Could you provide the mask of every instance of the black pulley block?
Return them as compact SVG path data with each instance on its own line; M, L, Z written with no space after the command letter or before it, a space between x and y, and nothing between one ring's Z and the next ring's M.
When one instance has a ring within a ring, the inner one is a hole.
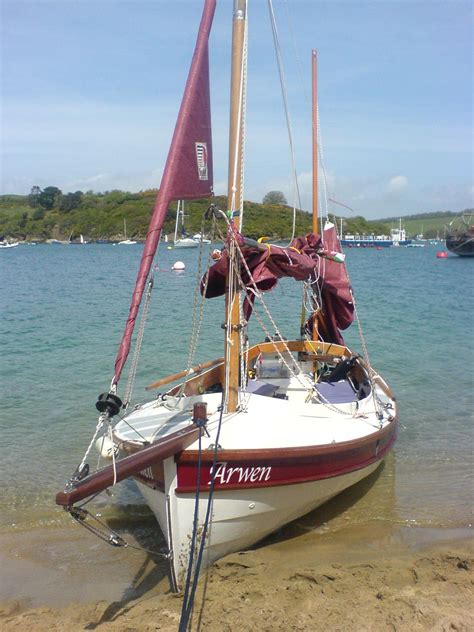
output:
M120 410L122 406L122 402L119 397L112 393L103 393L100 394L96 403L96 407L98 411L102 413L107 413L111 417L117 414Z

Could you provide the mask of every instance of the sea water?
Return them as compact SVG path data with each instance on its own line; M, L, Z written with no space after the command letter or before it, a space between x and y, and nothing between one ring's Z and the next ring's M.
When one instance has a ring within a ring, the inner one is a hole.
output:
M22 246L0 253L1 329L1 461L0 532L66 524L66 514L54 505L54 497L81 460L93 434L97 419L95 404L98 394L108 389L143 246L121 246L90 244ZM473 389L474 359L473 292L474 259L436 259L436 247L400 249L348 249L347 264L357 303L358 320L345 335L347 343L362 352L358 321L372 365L380 372L395 392L400 408L400 433L393 453L367 487L350 493L343 511L332 511L334 525L339 514L361 525L377 519L391 524L454 528L471 525L473 500ZM201 258L197 249L175 251L160 247L154 286L133 394L135 402L154 397L143 388L160 377L186 368L189 356L193 364L223 355L223 299L206 300L201 310L201 296L195 291ZM297 338L301 306L301 285L287 278L264 297L282 334ZM149 512L131 482L124 482L110 501L105 495L101 507L118 513L122 520L149 519ZM255 316L250 323L252 339L263 338ZM190 338L193 326L200 338L196 350L190 355ZM170 268L178 258L186 264L185 272L174 272ZM92 450L89 462L94 466L98 455ZM127 379L126 370L120 387L122 395ZM274 325L269 323L266 333L274 334Z

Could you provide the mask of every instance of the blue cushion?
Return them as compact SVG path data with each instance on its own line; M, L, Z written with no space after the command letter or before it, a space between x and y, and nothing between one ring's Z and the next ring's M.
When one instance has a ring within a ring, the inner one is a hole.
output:
M273 385L263 381L257 380L249 380L247 385L246 392L266 396L272 397L278 389L278 386Z
M355 401L356 398L355 393L351 385L345 379L334 383L328 382L322 382L316 385L317 392L326 400L331 403L336 404L349 403Z

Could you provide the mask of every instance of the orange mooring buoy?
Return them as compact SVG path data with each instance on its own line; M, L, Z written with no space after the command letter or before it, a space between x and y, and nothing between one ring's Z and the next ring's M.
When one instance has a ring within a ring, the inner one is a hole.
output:
M439 251L436 253L436 257L439 258L446 258L448 257L448 253L445 251Z

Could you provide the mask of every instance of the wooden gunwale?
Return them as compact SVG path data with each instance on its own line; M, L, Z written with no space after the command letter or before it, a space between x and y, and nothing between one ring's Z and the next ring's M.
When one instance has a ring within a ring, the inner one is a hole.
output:
M373 443L381 441L396 430L398 425L398 413L391 418L389 424L373 433L363 437L342 442L319 445L303 446L280 448L261 448L251 449L219 450L218 455L219 460L239 461L272 460L280 460L299 459L307 457L317 457L323 455L332 455L354 449L366 447ZM187 450L174 457L177 463L197 462L199 454L198 450ZM213 462L213 451L206 451L201 454L201 462Z
M290 340L259 343L254 345L248 350L246 359L248 363L261 354L268 354L275 353L277 349L283 354L288 348L290 352L300 352L311 354L311 361L327 362L333 358L338 359L344 356L350 356L352 352L346 347L336 344L302 340ZM163 378L147 386L145 390L150 390L178 380L184 377L189 376L186 382L185 395L197 394L199 390L203 391L214 383L223 383L223 357L197 365L188 371L183 371ZM181 385L177 385L168 391L168 394L173 395L178 391Z
M367 467L383 460L395 442L398 430L398 419L394 418L391 424L381 431L370 436L368 441L357 440L328 446L317 446L312 452L299 448L276 450L234 451L219 451L217 464L225 464L229 471L243 470L260 471L272 469L272 476L267 480L247 478L241 481L228 481L216 484L216 491L277 487L317 481L344 475ZM177 457L178 484L176 494L196 492L194 471L198 467L193 453L186 451ZM213 460L205 453L201 467L201 491L208 491Z

